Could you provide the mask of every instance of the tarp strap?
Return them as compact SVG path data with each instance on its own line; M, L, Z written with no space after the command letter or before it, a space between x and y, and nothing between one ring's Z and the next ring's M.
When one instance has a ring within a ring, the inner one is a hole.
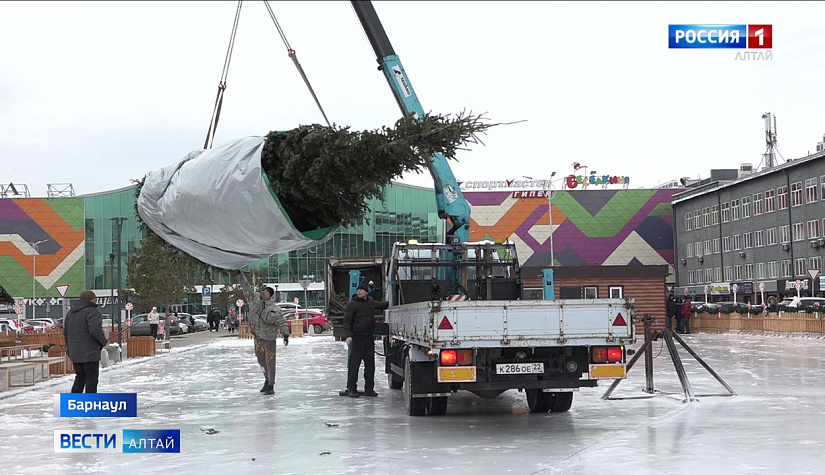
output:
M219 84L215 103L213 107L213 112L209 127L203 148L208 150L212 145L220 116L228 72L235 40L243 0L239 0L237 6L231 34L221 77Z
M268 1L264 0L264 2L269 13L287 50L289 56L292 60L313 98L328 126L332 127L319 100L311 85L309 80L302 67L297 57L296 50L292 49L281 27L280 26Z

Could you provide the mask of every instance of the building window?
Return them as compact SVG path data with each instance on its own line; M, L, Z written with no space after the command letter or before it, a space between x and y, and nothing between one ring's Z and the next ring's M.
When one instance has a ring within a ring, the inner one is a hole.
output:
M756 216L760 215L764 213L763 199L762 194L757 193L753 195L753 215Z
M719 206L714 204L711 208L711 223L714 225L719 224ZM825 178L825 176L822 177ZM822 185L825 186L825 184Z
M802 223L794 223L793 226L793 240L796 241L801 241L805 239L804 224Z
M765 279L766 277L766 268L765 263L757 263L756 266L756 279Z
M718 238L714 238L713 241L713 253L715 254L719 254L720 252L720 239Z
M734 221L740 219L740 200L736 199L731 201L731 219Z
M819 256L809 257L809 262L808 269L817 269L821 270L821 257Z
M721 213L722 223L726 223L730 221L730 204L726 202L721 204Z
M788 208L788 186L783 186L776 189L778 209L782 210Z
M693 229L692 215L692 212L687 212L685 215L685 227L687 231L689 231Z
M742 235L743 243L743 248L745 249L749 249L753 247L753 235L752 231L747 233L743 233Z
M817 201L817 178L806 179L805 183L806 203L812 203Z
M742 265L735 265L734 268L734 280L738 281L742 280Z
M763 247L765 244L765 232L764 230L754 231L754 247Z
M745 280L753 280L754 276L754 265L752 264L746 264L745 267Z
M791 206L795 207L803 205L803 200L802 181L791 184Z
M732 266L724 266L724 278L723 276L724 281L728 281L728 282L732 280Z
M695 242L695 255L698 257L702 256L702 243L700 242Z
M790 259L780 260L781 264L781 272L782 277L793 277L792 270L793 272L791 260Z
M742 249L741 236L740 234L736 234L732 236L733 248L734 252Z
M701 213L699 209L695 210L693 215L694 227L696 229L698 229L702 227L701 217Z
M704 247L703 252L704 250L704 255L709 255L712 253L711 242L710 240L706 240L705 242L704 240Z
M808 221L808 238L813 239L818 238L820 234L819 229L819 221L817 218L816 220Z
M702 283L702 277L703 273L701 269L696 271L695 275L696 281L695 283L700 284Z
M598 297L598 288L594 286L585 286L584 289L584 298L587 299L597 299Z
M807 259L805 258L799 258L795 259L795 266L796 276L805 276L807 275L806 268L806 263Z
M777 240L777 228L770 228L766 230L767 232L767 240L766 244L769 245L776 245L778 241Z
M764 192L765 202L765 212L768 213L775 211L776 207L776 203L775 199L776 195L776 190L768 190Z
M768 262L768 278L770 279L774 279L779 277L779 270L778 261L772 261Z
M694 249L693 243L687 243L686 247L687 251L687 256L685 257L693 257L693 247Z
M694 272L695 271L692 270L688 271L688 284L693 284L695 283L694 278Z
M705 269L705 282L707 283L711 283L713 280L713 270L712 268L709 268Z
M623 286L610 286L609 289L609 298L615 299L619 299L623 298Z
M703 226L706 227L710 226L710 214L709 209L710 208L706 207L702 209L702 212Z
M714 270L714 282L721 282L722 280L722 268L720 267L715 267Z
M730 236L724 236L722 239L722 251L725 252L730 252L731 248L731 240Z
M790 227L789 225L779 226L779 242L783 244L788 243L790 243Z
M820 196L823 198L821 199L825 199L825 175L822 175L820 178Z
M743 218L747 218L751 216L751 198L748 196L742 198L742 216Z

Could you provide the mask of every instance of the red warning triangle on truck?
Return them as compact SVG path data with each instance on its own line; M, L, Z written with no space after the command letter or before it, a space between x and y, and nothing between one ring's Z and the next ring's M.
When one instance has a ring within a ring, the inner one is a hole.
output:
M441 322L438 327L439 330L444 329L453 329L453 328L448 319L447 316L444 316Z
M621 313L618 313L617 316L612 324L614 326L627 326L627 324Z

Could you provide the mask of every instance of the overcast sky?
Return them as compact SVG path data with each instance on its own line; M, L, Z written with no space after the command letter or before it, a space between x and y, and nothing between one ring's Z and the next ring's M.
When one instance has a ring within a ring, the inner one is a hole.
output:
M458 181L496 180L569 174L575 161L603 174L630 176L632 187L648 187L683 176L706 177L711 168L735 168L745 161L758 165L765 150L763 113L777 115L778 150L786 160L813 152L825 133L825 32L821 25L823 7L821 2L423 2L377 1L374 6L425 110L445 114L469 110L486 113L495 122L527 121L492 129L484 139L486 146L476 146L451 163ZM32 196L46 196L46 184L71 183L78 195L120 188L154 170L170 164L203 146L238 2L0 2L0 183L28 184ZM361 130L390 125L401 115L349 2L271 2L270 3L331 121ZM216 143L323 121L261 1L243 3ZM773 39L772 60L735 60L739 50L668 49L668 24L772 24ZM414 174L401 180L414 185L431 186L429 174Z

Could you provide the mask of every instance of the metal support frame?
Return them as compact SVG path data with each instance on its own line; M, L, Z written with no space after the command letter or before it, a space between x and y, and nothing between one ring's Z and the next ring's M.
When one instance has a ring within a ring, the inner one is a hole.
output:
M117 247L117 289L118 291L116 301L116 313L114 317L117 319L118 337L118 344L119 348L122 348L122 329L121 306L120 300L122 295L121 288L121 263L122 249L121 245L122 225L127 218L123 217L114 217L110 219L116 223L117 241L116 245Z
M611 400L650 398L665 395L670 395L673 393L665 393L655 390L653 382L653 366L652 343L662 337L664 341L672 360L684 392L683 402L693 402L698 397L721 396L732 396L737 394L706 362L699 357L679 335L667 329L653 332L650 325L656 320L649 314L645 314L642 320L644 324L645 342L628 364L626 368L627 373L644 354L645 363L646 386L644 390L649 395L621 397L610 397L613 392L622 380L616 378L601 399ZM674 341L675 340L729 392L712 394L694 394Z

